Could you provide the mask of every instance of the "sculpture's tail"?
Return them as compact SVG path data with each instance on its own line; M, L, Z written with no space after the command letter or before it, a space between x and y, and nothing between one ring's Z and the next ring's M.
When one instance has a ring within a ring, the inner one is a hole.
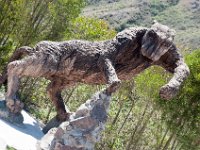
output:
M22 58L24 56L29 55L33 53L33 48L25 46L24 46L22 47L21 47L15 50L15 51L9 60L9 61L8 63ZM2 73L1 75L0 73L0 88L3 84L6 88L7 86L7 65L6 65Z

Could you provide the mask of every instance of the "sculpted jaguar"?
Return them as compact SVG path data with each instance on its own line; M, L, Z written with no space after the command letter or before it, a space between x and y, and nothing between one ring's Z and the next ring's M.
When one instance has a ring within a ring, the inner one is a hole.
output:
M1 80L5 81L6 75L8 78L8 86L6 100L7 106L10 110L10 111L15 113L20 112L24 105L16 97L16 93L18 89L19 79L24 76L39 77L44 77L51 81L47 88L48 95L56 107L57 111L57 118L62 121L68 118L68 114L65 109L65 105L61 96L61 91L66 88L75 85L76 83L95 84L120 84L120 80L127 80L149 67L153 65L158 65L162 67L173 74L172 79L160 89L160 96L165 99L169 99L175 96L182 83L189 74L189 70L173 41L174 35L174 31L166 26L155 22L151 28L136 27L132 27L120 32L111 40L98 42L94 42L79 40L74 40L59 42L44 41L40 42L33 48L25 46L17 49L7 67L7 74L8 75L2 74ZM19 58L24 55L28 55L22 59L16 60Z

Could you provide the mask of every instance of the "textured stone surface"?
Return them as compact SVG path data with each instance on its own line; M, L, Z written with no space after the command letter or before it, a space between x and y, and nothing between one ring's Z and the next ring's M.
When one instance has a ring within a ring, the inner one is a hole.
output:
M75 119L71 121L70 120L70 125L72 128L76 128L76 129L85 131L86 132L95 128L96 125L98 125L98 122L90 116L85 116L87 117L82 117Z
M57 128L51 128L53 129L49 130L47 134L42 137L41 142L39 141L37 144L37 150L51 150L53 142L52 144L52 142L54 139L55 134L57 130Z
M111 93L115 92L118 87L119 89L119 84L113 84L106 89L93 95L93 96L78 108L77 111L72 114L69 121L63 122L58 128L54 128L50 130L49 131L41 140L38 144L38 150L93 150L95 145L95 143L99 141L101 132L104 128L107 119L109 104L110 106Z

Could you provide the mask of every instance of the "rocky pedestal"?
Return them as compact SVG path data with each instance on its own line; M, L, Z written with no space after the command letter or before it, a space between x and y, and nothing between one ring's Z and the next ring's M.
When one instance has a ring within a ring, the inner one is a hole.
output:
M111 93L115 91L118 86L118 84L113 84L105 90L102 91L95 94L92 98L88 100L77 109L77 111L72 114L69 121L64 122L57 128L52 128L38 143L38 150L93 150L96 142L98 142L100 138L100 134L103 129L104 129L107 118L108 109L110 104L111 94Z

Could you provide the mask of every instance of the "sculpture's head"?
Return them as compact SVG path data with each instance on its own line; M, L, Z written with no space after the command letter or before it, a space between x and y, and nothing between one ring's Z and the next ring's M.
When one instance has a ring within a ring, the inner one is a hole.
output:
M146 31L145 35L143 36L142 43L142 48L141 50L143 55L154 61L160 60L158 59L167 52L173 45L173 41L175 34L175 30L171 29L167 26L161 24L156 21L154 21L154 23L150 29Z
M173 42L173 40L175 35L175 31L164 25L160 24L159 23L155 21L151 28L147 30L143 37L142 42L142 46L141 50L143 55L150 59L157 64L161 66L172 73L174 73L173 77L171 79L166 85L162 86L160 90L160 94L161 98L166 99L170 99L176 96L184 80L188 77L189 73L189 69L187 65L185 64L183 59L181 55L179 54L178 50Z

